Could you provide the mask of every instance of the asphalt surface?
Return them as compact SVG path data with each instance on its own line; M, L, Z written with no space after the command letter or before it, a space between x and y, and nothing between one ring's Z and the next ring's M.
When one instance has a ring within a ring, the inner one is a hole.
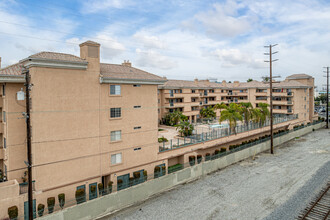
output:
M113 214L102 219L204 219L242 219L246 220L253 219L294 219L304 207L321 188L330 175L330 135L329 130L322 129L291 141L275 149L275 156L265 152L256 156L255 160L248 159L211 174L191 183L179 186L172 190L156 196L140 204Z

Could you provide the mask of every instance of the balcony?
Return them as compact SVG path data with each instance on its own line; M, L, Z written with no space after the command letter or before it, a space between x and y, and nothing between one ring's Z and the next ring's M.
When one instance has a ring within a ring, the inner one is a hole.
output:
M164 107L168 108L170 108L183 107L184 105L184 103L182 102L178 103L164 103L167 105Z
M255 96L267 96L267 92L256 92Z
M293 101L287 101L287 105L293 105Z
M287 101L285 100L273 100L273 105L287 105Z
M165 98L180 98L184 97L184 94L182 93L166 93L164 94Z
M293 110L291 109L287 109L287 113L289 114L293 114Z
M293 96L293 92L273 92L273 94L271 95L276 96L285 97L289 97Z
M287 114L288 110L286 109L273 109L273 113L280 114Z

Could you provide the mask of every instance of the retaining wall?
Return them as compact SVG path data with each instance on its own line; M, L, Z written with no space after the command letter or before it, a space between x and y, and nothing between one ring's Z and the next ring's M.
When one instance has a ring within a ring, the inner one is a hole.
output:
M87 219L92 219L96 218L104 213L110 213L143 201L154 195L168 190L176 186L196 179L202 176L226 167L264 151L269 150L270 146L270 141L268 141L228 155L215 160L204 162L191 167L186 168L177 172L160 177L112 194L101 197L57 212L40 218L44 220L50 220ZM318 129L325 126L325 122L319 124L313 125L287 134L274 139L274 146L277 146L297 137L312 132L313 128Z

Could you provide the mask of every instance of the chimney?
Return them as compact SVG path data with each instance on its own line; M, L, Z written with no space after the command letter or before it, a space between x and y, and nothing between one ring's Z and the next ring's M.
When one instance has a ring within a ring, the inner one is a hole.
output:
M95 59L101 60L100 59L100 44L92 41L87 41L79 45L80 47L80 56L82 59L89 60L90 58Z
M129 61L129 60L126 61L125 59L124 62L123 61L122 66L132 67L130 66L132 66L130 62Z

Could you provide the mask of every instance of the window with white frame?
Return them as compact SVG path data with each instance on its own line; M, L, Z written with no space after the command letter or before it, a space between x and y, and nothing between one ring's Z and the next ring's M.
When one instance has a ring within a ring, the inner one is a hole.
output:
M112 165L122 163L122 153L117 153L119 154L112 154L111 157L111 163Z
M110 118L120 118L121 116L121 108L111 108L110 111Z
M110 140L113 141L120 141L121 139L121 130L117 130L119 131L111 131L111 136Z
M121 86L119 85L110 85L110 95L121 95Z

